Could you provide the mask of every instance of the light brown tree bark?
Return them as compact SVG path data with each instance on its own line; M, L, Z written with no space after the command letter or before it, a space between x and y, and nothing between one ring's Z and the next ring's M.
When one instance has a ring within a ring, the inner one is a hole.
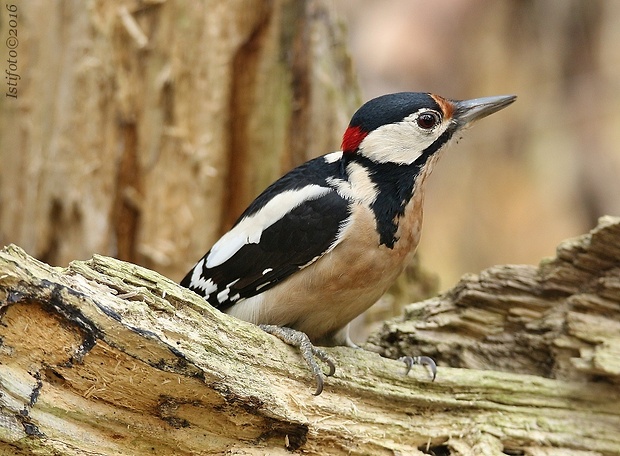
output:
M359 101L357 86L345 45L345 33L324 0L136 1L81 1L55 2L31 0L15 3L17 10L19 80L17 98L0 97L0 245L18 243L38 258L58 266L99 252L144 265L178 280L263 188L297 163L338 148L341 134Z
M441 366L436 382L430 382L425 371L417 369L405 378L402 364L366 351L343 348L327 349L337 362L336 375L328 379L322 396L313 397L313 379L295 351L257 328L215 311L197 296L152 271L104 256L73 262L65 269L53 268L28 256L19 247L9 246L0 253L0 451L4 454L140 455L155 454L362 454L529 455L620 455L620 397L618 364L620 311L620 219L607 217L589 234L560 245L557 258L543 262L540 268L502 267L467 278L444 296L408 308L408 322L387 324L388 338L421 340L414 350L435 348ZM451 368L459 364L498 368L494 370Z

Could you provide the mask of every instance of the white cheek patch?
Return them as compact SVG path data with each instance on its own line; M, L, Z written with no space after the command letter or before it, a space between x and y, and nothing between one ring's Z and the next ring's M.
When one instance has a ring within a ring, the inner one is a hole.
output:
M307 201L317 199L332 191L330 188L317 185L309 185L301 189L286 191L276 195L263 207L257 212L243 219L230 231L222 236L211 249L206 261L207 268L212 268L222 264L228 260L247 244L256 244L260 242L261 236L265 229L277 222L294 209Z
M370 132L360 144L360 153L374 161L380 163L392 162L402 164L411 164L432 144L443 134L450 125L450 121L445 121L432 130L426 131L417 126L416 120L418 113L414 113L400 122L384 125Z

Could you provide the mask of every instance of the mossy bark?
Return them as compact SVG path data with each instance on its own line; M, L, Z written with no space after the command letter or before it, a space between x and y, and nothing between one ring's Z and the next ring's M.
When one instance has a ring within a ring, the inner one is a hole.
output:
M322 396L313 397L314 382L296 351L251 325L217 312L196 295L151 270L103 256L71 263L66 269L53 268L30 257L17 246L7 246L0 254L0 453L5 454L91 454L95 455L144 454L302 454L601 455L620 454L620 389L617 382L618 322L617 268L620 261L620 219L604 218L592 233L560 247L558 258L544 263L535 281L530 268L502 268L503 274L482 274L476 282L470 277L439 300L461 302L443 327L435 320L401 323L413 329L408 337L429 340L434 333L440 369L435 383L420 369L405 377L403 364L360 349L327 348L338 364L335 377L328 378ZM538 355L544 342L561 353L568 346L575 350L571 370L584 375L559 375L563 370L544 369ZM566 337L542 338L535 349L517 350L515 327L537 334L545 314ZM588 315L595 324L560 309L583 289L584 277L591 284ZM479 342L480 350L458 350L442 357L460 339L468 347L473 338ZM447 367L471 362L478 367L484 354L485 367L498 366L499 371ZM427 311L414 306L407 315L433 315L434 300ZM599 254L605 257L608 267L600 269L594 258ZM525 369L524 352L539 370ZM483 286L485 293L464 293L475 285ZM554 289L546 295L539 292L541 282ZM385 326L393 338L396 322ZM483 304L485 309L495 309L490 316L478 308ZM410 350L429 349L423 342ZM484 340L495 349L484 351Z

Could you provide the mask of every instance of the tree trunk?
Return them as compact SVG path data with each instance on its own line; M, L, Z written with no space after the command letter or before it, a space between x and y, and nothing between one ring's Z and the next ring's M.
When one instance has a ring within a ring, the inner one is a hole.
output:
M18 243L38 258L56 266L101 253L144 265L178 280L263 188L290 168L314 156L336 150L351 114L360 102L342 27L335 20L330 5L322 0L134 1L73 0L64 2L33 0L15 3L18 81L16 98L0 96L0 245ZM9 13L2 4L2 24ZM3 44L7 28L0 28Z
M422 342L408 351L430 350L442 361L434 383L421 368L404 377L402 364L366 351L343 348L327 349L337 362L336 376L327 379L324 394L313 397L313 380L296 351L249 324L217 312L196 295L152 271L104 256L71 263L67 269L53 268L28 256L17 246L9 246L0 253L0 450L5 454L134 455L255 454L518 455L620 455L620 400L618 355L620 351L620 219L607 217L589 234L560 245L557 258L536 267L501 267L467 278L444 296L408 308L408 322L386 325L392 343L414 339ZM494 366L499 370L456 369L447 365ZM414 317L429 315L427 321L410 321Z

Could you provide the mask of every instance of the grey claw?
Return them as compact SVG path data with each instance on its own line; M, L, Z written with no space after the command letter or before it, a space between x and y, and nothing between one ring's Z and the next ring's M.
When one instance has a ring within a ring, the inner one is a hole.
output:
M313 354L323 361L324 362L329 366L329 372L325 375L329 376L333 376L335 372L336 369L335 364L329 355L322 350L317 348L313 346L312 349Z
M319 374L315 378L317 385L317 387L314 393L312 394L315 396L319 396L322 392L324 383L323 376Z
M436 377L437 371L437 366L434 360L427 356L413 356L415 357L407 356L402 357L397 360L402 361L406 364L407 368L405 375L408 375L413 365L421 365L426 366L430 369L432 376L432 381L434 381Z
M315 378L317 385L314 395L317 396L322 393L324 384L323 371L317 363L313 356L315 356L324 362L329 366L329 372L324 375L331 376L335 373L335 365L332 359L322 350L314 347L305 333L286 327L281 327L273 325L259 325L259 327L268 333L277 337L284 342L299 349L302 356L311 370Z

